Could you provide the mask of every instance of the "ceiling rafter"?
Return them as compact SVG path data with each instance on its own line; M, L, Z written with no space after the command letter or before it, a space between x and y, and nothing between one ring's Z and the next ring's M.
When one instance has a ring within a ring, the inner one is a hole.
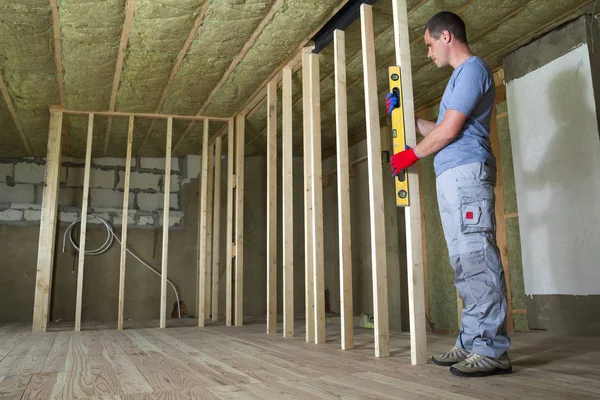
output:
M0 91L5 101L10 114L17 129L22 142L28 156L32 156L32 152L26 136L15 112L14 107L3 78L0 73Z
M116 100L122 71L127 48L129 35L135 10L136 0L127 0L125 17L118 54L111 94L109 107L109 111L115 111ZM104 147L103 151L105 156L107 155L112 125L112 117L108 117L105 135Z
M241 114L246 116L252 113L266 98L266 86L270 81L275 80L278 85L281 83L282 77L282 69L287 66L292 67L294 73L300 66L301 62L301 55L303 51L305 51L308 43L316 33L320 31L323 26L349 1L347 0L342 0L323 21L322 23L303 40L294 52L292 52L293 56L281 64L262 82L254 93L249 96L249 100L240 108L234 112L233 117ZM216 136L224 136L227 128L225 126Z
M53 32L53 36L55 56L55 60L57 72L57 82L59 94L59 101L61 106L65 107L64 92L63 74L62 61L62 53L61 44L60 40L61 36L58 11L57 0L50 0L50 5L52 14Z
M200 13L196 19L192 28L182 48L174 65L162 95L157 106L155 113L160 113L175 77L175 76L182 64L183 60L189 49L194 38L203 22L209 6L212 2L212 0L205 0ZM140 154L146 143L154 127L156 119L152 119L150 126L138 150L138 155Z
M213 89L206 100L197 113L198 115L203 113L210 103L215 95L225 82L230 75L235 69L258 38L267 24L271 22L275 14L284 2L283 0L277 0L271 7L269 11L261 21L236 57L233 60L217 84ZM193 121L188 124L188 125L180 138L173 148L173 152L175 152L186 137L194 125Z

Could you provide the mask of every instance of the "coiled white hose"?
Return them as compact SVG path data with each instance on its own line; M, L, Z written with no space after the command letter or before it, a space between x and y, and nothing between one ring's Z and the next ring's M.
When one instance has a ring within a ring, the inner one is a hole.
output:
M110 224L100 217L93 215L88 215L88 219L98 219L103 223L107 231L107 238L103 245L94 250L85 250L85 255L100 255L109 249L115 238L120 245L122 243L114 232ZM63 246L62 251L65 252L66 240L68 235L71 244L78 252L80 249L75 243L71 233L74 226L81 222L81 218L78 218L71 223L65 231L63 238ZM125 249L143 265L160 277L162 276L160 272L157 271L141 259L128 248ZM171 286L175 293L177 304L179 318L181 318L180 302L177 290L171 281L167 277L167 281Z

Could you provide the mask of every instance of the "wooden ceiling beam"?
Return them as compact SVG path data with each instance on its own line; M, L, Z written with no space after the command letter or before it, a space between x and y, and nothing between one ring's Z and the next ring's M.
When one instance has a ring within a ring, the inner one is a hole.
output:
M269 11L261 21L236 57L234 58L229 66L209 95L207 99L200 108L197 114L202 114L206 109L215 95L238 65L258 38L267 24L271 22L275 14L283 3L283 0L277 0L271 7ZM186 128L183 134L175 145L172 151L176 151L193 127L195 123L191 122Z
M14 108L12 101L10 97L2 75L0 75L0 91L5 101L10 114L16 127L24 147L28 156L32 156L32 152L30 147L26 136L19 121Z
M57 106L51 106L50 109L62 111L64 115L84 115L95 114L96 116L117 117L128 117L133 116L137 118L162 119L167 119L169 118L192 121L201 121L208 120L212 122L230 122L232 118L220 117L216 117L197 115L191 116L172 114L139 113L131 112L105 111L94 111L72 110L64 110Z
M196 19L192 28L179 54L163 92L156 109L155 113L160 113L175 77L181 66L184 58L187 53L192 42L204 20L208 8L212 1L210 0L205 0L200 13ZM146 143L151 133L156 120L152 120L149 128L138 150L138 155L140 154Z
M111 112L115 110L116 100L122 71L130 32L136 4L136 0L127 0L125 17L118 54L111 94L109 109ZM107 155L112 125L112 118L109 116L107 123L105 135L104 148L103 152L105 156Z

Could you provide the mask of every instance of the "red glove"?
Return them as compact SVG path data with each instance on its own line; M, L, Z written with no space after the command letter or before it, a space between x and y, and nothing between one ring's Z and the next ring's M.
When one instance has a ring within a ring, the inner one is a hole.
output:
M391 156L390 161L392 172L394 176L398 175L402 170L406 169L411 166L421 158L416 154L414 149L407 146L405 150Z

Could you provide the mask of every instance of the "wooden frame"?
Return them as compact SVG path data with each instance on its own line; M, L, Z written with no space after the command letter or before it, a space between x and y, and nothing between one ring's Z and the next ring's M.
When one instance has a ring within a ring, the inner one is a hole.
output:
M303 73L302 77L303 97L303 139L304 185L304 200L305 264L305 321L306 329L305 338L306 342L314 342L314 294L312 248L313 250L312 235L312 177L311 158L312 152L311 129L310 125L311 117L310 88L311 90L310 67L310 49L306 48L302 54L302 67Z
M228 149L227 186L227 215L226 238L226 309L225 313L226 317L226 326L231 326L233 317L232 308L233 293L232 286L233 273L232 268L234 252L233 247L235 242L233 236L234 183L235 182L234 171L234 159L235 127L233 118L228 125Z
M282 103L282 189L283 216L289 216L282 218L283 242L283 337L294 337L294 265L293 208L293 150L292 137L293 133L292 126L292 69L288 67L283 68Z
M33 154L31 150L30 146L25 133L16 114L13 103L11 99L3 79L2 74L0 74L0 91L4 99L8 109L22 142L27 155L31 157ZM61 118L62 121L62 115Z
M32 332L45 332L48 320L50 300L52 285L52 275L53 271L55 236L57 223L58 205L58 195L60 186L62 123L63 115L61 111L50 110L50 117L46 164L41 215L37 263L35 292L33 312Z
M277 221L277 110L277 87L274 82L270 82L267 86L267 168L267 223L266 227L267 263L266 267L267 275L267 333L276 333L277 329Z
M164 191L163 222L162 253L161 263L162 267L161 278L161 298L160 321L160 328L166 328L167 302L167 287L168 265L169 220L170 196L171 166L172 132L173 120L171 116L167 121L166 147L165 164Z
M56 111L60 111L65 115L81 115L86 116L93 113L97 116L118 117L126 117L133 116L137 118L160 119L167 119L171 118L181 120L198 121L202 121L229 122L231 118L222 117L200 116L189 116L173 114L164 114L142 113L119 112L117 111L92 111L70 110L65 110L55 106L51 106L50 109Z
M207 193L206 235L204 240L206 241L206 258L204 262L206 266L205 271L204 302L205 308L204 313L207 320L211 312L211 304L212 260L212 249L213 245L212 241L213 221L214 195L214 144L210 143L208 150L208 162Z
M206 276L206 245L207 215L207 198L208 158L209 120L204 120L202 152L202 160L199 199L199 215L198 219L199 227L198 244L199 248L198 255L198 275L197 296L198 302L197 306L198 322L198 327L204 327L205 321L205 298Z
M341 322L341 348L345 350L353 348L353 322L352 260L351 247L350 204L349 160L347 110L346 73L345 38L345 33L340 30L334 30L334 55L336 114L337 177L338 215L339 256L340 264L340 300Z
M126 6L125 17L121 34L121 38L113 80L109 107L109 111L113 112L115 109L121 73L122 73L128 42L129 33L131 29L136 4L136 0L127 0ZM104 155L107 156L112 124L112 119L109 115L106 126L104 146Z
M373 283L373 299L375 334L375 357L389 356L389 320L388 313L386 241L385 237L383 187L381 167L381 138L379 122L379 115L375 58L375 48L373 28L372 6L364 4L361 7L361 28L365 95L366 130L368 151L369 199L371 235L371 248Z
M89 114L88 119L88 127L86 147L86 154L84 174L84 178L80 232L78 263L77 288L76 297L75 331L80 331L81 327L82 302L84 269L85 247L87 235L87 216L89 196L89 189L91 162L91 157L93 134L94 114Z
M425 291L423 264L423 257L419 178L417 165L408 169L409 199L410 207L406 207L405 211L407 250L408 287L409 295L409 311L411 346L411 364L416 365L426 364L426 358ZM408 17L406 0L392 0L393 11L396 63L401 69L402 89L405 121L412 121L414 116L414 105L408 24ZM405 127L406 143L410 146L416 146L416 129L414 124L408 123Z
M310 122L311 154L312 200L312 254L314 298L314 312L315 344L321 344L326 342L325 310L324 255L323 216L322 181L321 138L320 90L319 55L310 53L309 58L310 80Z
M245 115L238 115L236 127L237 128L236 143L236 195L235 203L236 207L235 216L236 220L235 235L236 250L235 269L235 326L243 326L243 266L244 220L244 153L245 131Z
M124 310L124 296L126 271L127 239L128 213L130 182L132 146L133 139L134 117L130 115L129 119L126 160L124 183L123 212L122 219L121 241L120 266L119 291L118 316L118 330L123 330Z
M221 137L217 137L215 140L214 173L214 182L213 231L213 244L212 289L211 314L212 321L218 321L219 317L219 286L220 264L220 226L221 204L221 165L222 143Z

